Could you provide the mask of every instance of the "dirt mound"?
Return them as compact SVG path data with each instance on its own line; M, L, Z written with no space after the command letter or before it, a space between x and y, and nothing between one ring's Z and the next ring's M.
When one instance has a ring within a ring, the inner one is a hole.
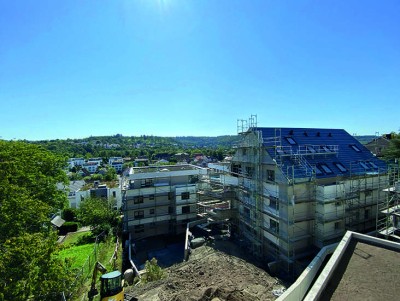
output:
M265 271L242 259L233 255L218 251L211 247L207 246L203 246L194 250L188 262L181 263L166 269L166 277L162 280L144 285L139 285L132 289L131 293L139 300L170 301L184 301L189 300L204 301L208 300L213 301L275 300L277 297L272 294L272 290L280 288L283 286L280 281L266 273ZM222 242L224 250L229 242ZM228 248L228 250L233 250L238 253L237 246L232 249Z

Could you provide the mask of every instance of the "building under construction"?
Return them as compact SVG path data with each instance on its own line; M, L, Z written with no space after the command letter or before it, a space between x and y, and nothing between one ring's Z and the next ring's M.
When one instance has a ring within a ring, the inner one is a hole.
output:
M174 235L184 233L188 222L196 220L197 216L197 194L199 178L207 173L207 169L187 164L185 165L175 165L131 168L129 174L124 181L123 190L124 232L131 233L133 240L138 240L149 237L160 235Z
M242 246L261 261L268 263L271 269L293 278L300 274L318 249L340 240L347 230L366 233L377 230L384 236L399 234L394 230L400 228L399 199L399 168L388 168L386 163L376 157L352 136L342 129L286 128L258 127L255 115L247 121L239 120L238 131L242 138L231 161L205 169L190 165L138 168L132 169L126 181L123 192L124 204L124 228L136 240L162 234L178 234L184 232L188 223L199 219L212 223L229 222L231 232Z
M242 143L238 146L232 161L231 172L237 179L236 195L238 203L238 229L241 242L255 256L270 263L271 269L276 269L294 277L304 268L304 264L314 253L316 249L340 240L346 230L361 232L375 231L378 215L377 204L384 203L387 196L384 190L388 182L387 166L347 132L341 129L289 128L265 128L257 127L256 116L252 116L249 121L238 121L238 132L242 137Z

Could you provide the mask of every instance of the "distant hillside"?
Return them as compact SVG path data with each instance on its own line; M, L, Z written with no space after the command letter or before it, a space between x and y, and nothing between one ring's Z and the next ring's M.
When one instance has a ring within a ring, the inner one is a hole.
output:
M354 136L354 138L356 138L360 143L365 144L366 144L373 140L376 136L374 135L364 135L360 136Z
M202 136L204 137L187 136L179 137L175 137L175 140L179 143L186 146L203 147L220 147L229 148L238 143L240 137L236 135L223 135L225 136L210 137Z
M231 152L232 146L236 144L239 139L238 136L199 137L190 136L186 137L169 137L149 136L145 135L139 136L125 136L119 134L111 136L93 136L81 139L62 139L35 141L29 143L38 144L51 151L70 157L101 157L105 158L113 156L132 157L145 156L149 158L153 158L158 154L172 155L179 152L203 152L207 155L211 155L215 157L221 157ZM218 156L215 154L218 148Z

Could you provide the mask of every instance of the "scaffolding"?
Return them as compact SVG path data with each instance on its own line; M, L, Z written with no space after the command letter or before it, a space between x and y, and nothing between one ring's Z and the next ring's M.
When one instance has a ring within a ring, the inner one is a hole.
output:
M272 137L263 137L262 132L254 128L251 136L247 130L238 133L244 135L240 147L234 158L236 165L236 171L241 178L238 197L244 210L240 215L240 234L250 244L248 249L258 256L272 255L281 270L285 270L287 275L296 275L296 267L301 264L302 259L311 254L315 249L340 240L347 229L363 232L373 230L377 202L382 200L382 192L387 182L386 169L375 168L372 172L362 167L364 163L374 166L373 162L364 161L351 163L349 173L338 176L332 181L317 180L316 173L316 167L308 163L317 157L325 158L334 156L338 157L340 149L338 145L299 145L295 149L290 146L282 146L282 130L278 128L274 129ZM268 191L265 186L267 176L263 172L266 163L284 177L275 179L271 187L279 190L279 194ZM277 200L273 204L279 204L276 210L266 209L266 203L264 199L270 198L273 194ZM264 162L264 153L272 154L272 161ZM317 247L314 249L309 246L313 244ZM237 128L242 130L241 124Z
M393 163L394 164L389 164L388 169L387 178L388 176L388 184L383 192L387 196L381 200L378 200L377 204L376 221L376 234L387 239L391 239L400 240L399 234L400 224L400 214L399 216L400 208L400 167L398 163L397 164Z
M310 184L315 180L315 172L304 157L305 153L293 152L290 148L283 150L281 138L281 129L275 128L273 137L263 137L261 131L253 130L254 136L244 135L240 147L241 151L234 156L235 161L240 163L236 166L240 179L238 198L243 208L240 217L240 236L247 241L246 247L256 256L270 258L273 263L271 267L276 264L287 275L295 277L296 272L295 268L296 262L310 254L309 242L312 236L308 228L308 223L314 219L313 210L308 210L315 198L315 185ZM268 150L272 150L275 155L275 160L268 162L263 162ZM305 176L302 180L296 179L295 175L300 169ZM269 163L274 175L270 180L266 167ZM302 183L309 187L303 190L295 186ZM279 186L283 187L279 194ZM278 177L282 173L284 178ZM246 135L249 132L241 132ZM291 165L287 164L290 159ZM278 178L274 178L276 173Z

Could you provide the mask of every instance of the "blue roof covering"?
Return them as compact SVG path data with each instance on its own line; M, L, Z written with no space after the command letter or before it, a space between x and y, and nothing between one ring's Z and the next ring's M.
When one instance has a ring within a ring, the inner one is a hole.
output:
M338 176L347 176L356 174L377 173L381 173L386 172L387 167L385 162L377 158L364 146L359 141L342 129L289 128L254 128L249 131L261 131L264 145L268 153L280 164L283 171L289 174L294 174L295 178L305 177L309 176L309 172L305 166L312 167L316 172L316 178L328 178ZM279 143L276 137L281 138Z

